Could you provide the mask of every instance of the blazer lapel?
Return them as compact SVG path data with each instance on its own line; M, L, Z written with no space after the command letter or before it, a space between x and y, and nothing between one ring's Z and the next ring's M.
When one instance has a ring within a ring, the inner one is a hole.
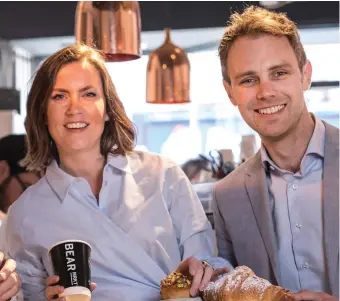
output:
M329 282L333 294L338 292L333 291L338 289L338 284L336 283L338 280L337 273L338 275L339 255L339 130L325 124L326 132L324 167L324 173L323 177L324 183L324 196L323 200L324 204L323 216L324 224L324 231L325 251Z
M261 156L259 151L255 156L251 159L253 164L250 165L245 176L245 184L246 188L260 232L266 249L269 257L273 272L277 282L279 281L279 275L277 267L277 247L276 247L274 230L272 214L270 209L269 202L268 192L265 173L261 161Z

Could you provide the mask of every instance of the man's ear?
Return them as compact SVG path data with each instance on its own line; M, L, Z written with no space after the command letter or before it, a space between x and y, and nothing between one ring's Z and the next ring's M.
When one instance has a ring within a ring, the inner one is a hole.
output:
M307 61L302 71L303 71L303 83L302 81L303 87L303 91L307 91L310 88L311 84L312 70L312 66L310 62L311 61Z
M8 164L7 161L3 160L0 160L0 184L2 184L4 180L8 178L10 174L10 169Z
M233 96L232 88L230 84L224 80L223 81L223 85L226 91L231 102L234 106L237 106L236 102Z

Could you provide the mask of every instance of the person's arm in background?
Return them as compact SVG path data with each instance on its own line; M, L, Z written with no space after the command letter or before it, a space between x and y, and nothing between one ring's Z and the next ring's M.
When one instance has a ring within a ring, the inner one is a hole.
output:
M9 257L14 259L17 263L17 271L21 278L22 284L22 291L25 301L45 301L45 280L48 275L40 258L25 245L22 224L24 213L19 211L24 207L17 207L15 202L9 209L6 223L5 234L5 252ZM21 203L27 200L20 200Z
M231 240L229 237L228 232L225 226L225 223L220 211L218 203L218 197L216 187L215 185L213 192L213 208L214 224L216 235L216 239L218 252L218 256L219 256L227 260L232 265L235 267L237 266L237 262L235 257Z
M11 259L7 259L8 255L5 253L6 249L6 239L5 235L6 221L6 216L4 216L1 221L0 232L0 267L1 265L0 274L2 279L0 279L0 301L6 300L17 301L22 301L22 293L20 292L21 284L21 280L19 276L16 271L16 262Z
M0 274L0 301L14 300L13 296L14 297L16 296L20 289L20 278L16 271L16 263L14 260L10 259L5 259L4 253L0 251L0 261L1 265Z

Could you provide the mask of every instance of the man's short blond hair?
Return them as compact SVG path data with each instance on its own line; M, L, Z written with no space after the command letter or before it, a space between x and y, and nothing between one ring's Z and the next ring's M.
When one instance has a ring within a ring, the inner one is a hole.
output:
M284 36L288 38L289 42L293 49L298 61L299 67L301 71L306 63L306 55L303 47L301 43L296 24L292 21L283 13L277 13L258 7L250 6L244 10L242 14L236 13L232 14L228 25L221 40L219 47L219 54L222 71L223 79L230 84L231 82L228 73L227 59L230 48L237 38L244 36L256 36L264 34L268 34L280 37Z

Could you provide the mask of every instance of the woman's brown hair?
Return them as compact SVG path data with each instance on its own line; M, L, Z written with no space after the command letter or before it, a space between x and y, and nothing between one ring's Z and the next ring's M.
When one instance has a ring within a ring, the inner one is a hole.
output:
M293 49L298 61L299 67L301 71L306 63L306 55L299 36L297 28L294 22L287 18L285 14L273 12L259 7L251 6L244 10L242 14L234 13L230 18L230 22L227 26L219 46L219 54L223 78L227 83L231 84L228 73L227 58L229 51L231 47L238 37L249 35L250 36L255 36L263 34L268 34L280 37L284 36L288 38L289 42Z
M20 164L30 170L43 170L50 164L53 159L58 159L58 155L56 149L55 144L48 131L47 124L47 105L54 86L59 70L64 66L73 62L81 61L85 60L95 66L99 72L101 77L105 97L106 113L110 119L105 122L104 130L101 139L101 151L102 155L106 156L110 153L124 155L132 151L134 146L136 133L133 124L127 116L124 108L116 92L116 90L110 76L105 66L105 60L103 54L99 51L84 45L74 45L62 49L52 55L46 59L36 73L28 96L27 105L27 115L25 121L25 126L27 134L27 154Z

